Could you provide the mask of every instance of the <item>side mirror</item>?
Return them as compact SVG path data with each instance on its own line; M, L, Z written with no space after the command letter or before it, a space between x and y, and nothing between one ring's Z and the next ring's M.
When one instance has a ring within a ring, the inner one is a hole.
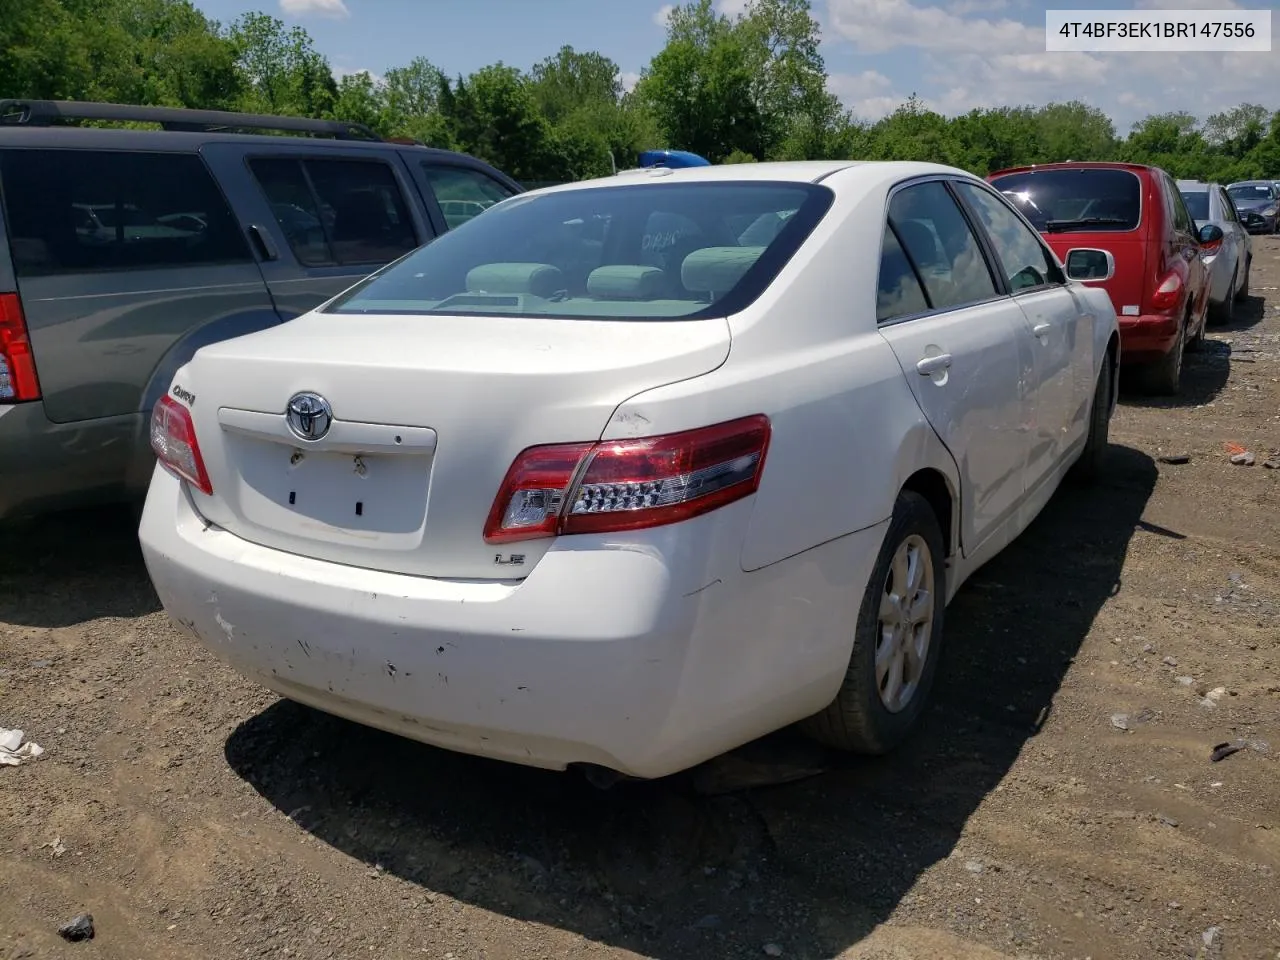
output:
M1070 279L1081 281L1105 281L1114 276L1116 271L1114 256L1110 251L1086 248L1077 248L1069 251L1065 261L1066 272Z
M1200 245L1205 248L1213 249L1220 245L1224 239L1224 234L1221 228L1214 224L1210 223L1201 227L1198 232L1198 237Z

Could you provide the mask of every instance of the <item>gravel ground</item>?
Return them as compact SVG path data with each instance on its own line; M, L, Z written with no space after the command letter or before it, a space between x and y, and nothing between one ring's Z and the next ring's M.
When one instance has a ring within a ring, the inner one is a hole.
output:
M0 771L0 958L430 957L452 960L558 957L738 958L759 957L925 960L1012 958L1280 958L1280 514L1280 472L1260 465L1280 444L1280 239L1257 239L1250 300L1188 360L1187 391L1172 403L1125 395L1113 425L1108 482L1092 493L1063 490L1027 533L965 586L951 608L935 709L906 749L879 762L833 757L783 734L688 776L597 792L579 779L453 755L337 720L272 697L171 630L149 587L127 514L110 512L65 516L0 533L0 726L22 728L48 752L36 761ZM823 771L793 783L708 796L718 779ZM83 911L94 915L96 938L65 944L56 927ZM1231 465L1226 443L1254 451L1258 466ZM1237 740L1244 749L1212 763L1214 745Z

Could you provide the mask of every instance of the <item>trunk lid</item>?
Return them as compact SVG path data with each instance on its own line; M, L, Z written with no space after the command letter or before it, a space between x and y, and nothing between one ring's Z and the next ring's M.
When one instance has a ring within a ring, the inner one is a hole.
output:
M293 553L371 569L445 578L510 580L526 576L550 543L549 539L493 547L482 540L485 520L506 472L519 452L536 444L598 440L617 405L636 393L710 372L726 361L731 344L724 319L650 322L555 320L518 317L341 315L312 313L273 329L204 347L178 375L170 392L189 405L213 494L191 491L197 507L208 520L246 540ZM333 416L326 437L314 444L298 440L288 426L285 409L302 392L324 398Z

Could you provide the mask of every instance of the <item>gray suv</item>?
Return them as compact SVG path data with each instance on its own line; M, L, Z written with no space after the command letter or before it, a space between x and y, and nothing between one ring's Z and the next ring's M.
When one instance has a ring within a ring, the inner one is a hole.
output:
M523 188L477 158L406 142L386 142L357 124L231 113L88 103L0 100L0 520L91 503L142 499L154 465L148 438L149 413L177 370L200 346L281 323L324 302L371 272ZM67 120L149 123L152 130L69 126Z

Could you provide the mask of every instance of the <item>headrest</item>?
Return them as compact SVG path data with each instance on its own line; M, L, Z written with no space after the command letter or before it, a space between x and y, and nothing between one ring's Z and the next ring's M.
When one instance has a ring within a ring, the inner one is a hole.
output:
M471 293L506 294L528 294L547 299L566 289L565 278L559 269L549 264L513 262L499 262L480 265L468 272L466 279L466 290Z
M722 294L733 288L762 254L765 248L760 246L746 247L706 247L693 251L683 261L681 271L682 284L689 291L714 294Z
M600 267L592 271L587 278L586 287L588 295L605 300L651 300L661 296L664 286L664 271L656 267L645 265L614 264Z

